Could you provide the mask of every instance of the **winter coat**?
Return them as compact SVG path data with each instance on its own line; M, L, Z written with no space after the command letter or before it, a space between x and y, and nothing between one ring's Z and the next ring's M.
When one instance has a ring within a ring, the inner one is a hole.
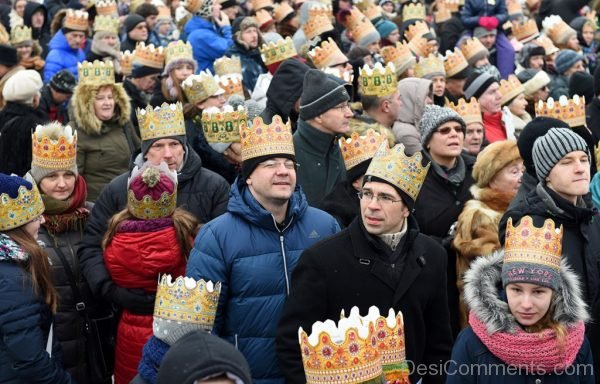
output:
M126 37L121 43L120 46L120 51L122 52L126 52L124 51L128 50L131 52L135 51L136 45L141 42L139 41L133 40L127 36ZM147 41L140 41L142 42L146 44L147 44Z
M575 18L579 16L581 8L591 3L589 0L572 0L568 1L556 0L545 0L541 2L537 18L538 25L540 26L545 17L552 15L560 15L563 20L568 24Z
M238 56L240 59L242 67L243 85L246 90L251 93L254 90L258 76L268 71L261 57L261 54L258 48L249 50L237 42L234 42L225 53L226 57Z
M37 41L40 47L42 48L41 57L45 59L48 53L48 45L52 37L49 27L52 18L48 16L46 5L35 2L28 1L25 6L23 20L25 26L32 28L32 38ZM45 14L43 27L39 28L34 28L31 23L33 14L40 10Z
M439 52L445 52L449 50L453 51L465 29L459 14L453 14L450 20L446 21L441 24L437 24L437 35L440 40L440 45Z
M413 217L409 215L407 230L401 252L404 266L400 276L400 283L394 284L389 278L389 271L395 268L395 264L389 264L384 247L390 249L375 237L368 234L362 225L360 217L353 221L348 228L304 251L292 278L292 289L280 320L277 332L277 354L287 383L306 383L298 341L298 330L300 326L309 333L315 321L338 320L343 309L347 314L353 306L357 306L362 314L366 314L371 306L377 306L381 313L386 313L390 307L404 315L406 358L416 366L422 364L441 364L449 359L452 342L446 293L446 256L444 250L430 238L420 233ZM443 383L443 376L429 376L422 379L427 383ZM416 384L420 378L415 370L409 379Z
M357 194L358 192L352 185L352 181L346 180L337 184L331 193L325 197L321 204L321 209L335 217L341 227L344 228L348 226L355 218L360 216L360 201Z
M592 132L593 140L597 143L600 139L600 100L597 96L586 106L586 118L587 126Z
M506 6L505 0L496 0L492 3L488 0L466 0L461 12L461 21L467 29L471 30L479 26L479 18L483 16L495 16L498 20L498 28L501 28L504 23L508 20L508 12Z
M208 21L198 16L193 16L186 24L184 28L184 32L187 36L187 41L192 45L194 58L198 65L198 71L208 69L214 74L213 62L224 55L227 50L233 43L231 26L227 26L219 27Z
M307 200L298 185L289 201L286 220L283 228L277 226L272 215L257 202L243 181L238 178L232 187L227 213L203 226L197 237L187 265L186 276L221 282L222 286L213 332L236 346L245 356L251 369L254 383L285 383L277 363L275 349L275 333L280 314L286 299L290 292L290 281L292 273L303 250L340 230L334 218L322 211L308 206Z
M66 125L69 121L68 112L67 110L68 106L68 102L65 102L59 105L55 104L54 99L53 101L50 85L46 83L41 90L40 102L39 103L38 110L43 116L43 122L58 121Z
M26 105L13 102L8 102L2 111L0 111L0 172L10 175L12 173L22 176L31 168L31 162L32 158L31 149L32 147L31 136L37 125L45 123L43 115L35 108Z
M63 69L68 69L77 79L78 77L77 64L83 62L87 56L81 48L75 49L71 48L68 44L66 38L60 29L51 39L48 45L48 54L46 58L46 64L44 68L44 83L48 83L56 73Z
M549 85L550 92L549 97L551 97L555 100L558 100L564 94L568 99L569 95L568 77L562 75L558 75L554 77Z
M131 107L130 120L135 131L137 136L141 137L139 130L139 125L136 112L138 108L143 109L147 107L148 101L144 95L144 93L140 90L126 77L123 82L123 86L129 98Z
M293 136L296 159L300 166L297 171L297 182L302 188L306 196L309 205L319 207L324 197L328 195L340 181L345 180L346 174L345 167L336 136L320 131L313 127L308 123L302 120L298 120L298 126L296 131Z
M132 155L140 146L140 141L134 132L130 119L131 108L128 96L120 83L112 86L115 103L115 113L112 119L107 121L101 121L96 117L93 106L94 86L79 86L76 90L69 107L70 124L78 132L77 161L79 174L85 177L88 188L88 200L93 202L97 199L103 187L113 179L129 169L130 160Z
M52 342L52 358L47 354L46 349L53 316L48 306L38 294L34 291L30 274L15 262L15 252L22 252L20 246L0 232L0 332L2 339L0 346L0 381L4 384L22 384L33 383L60 384L69 384L74 382L69 375L62 367L62 362L59 342L55 332Z
M457 372L448 376L447 384L472 383L509 384L544 383L550 384L585 383L593 384L595 382L591 370L592 358L590 344L585 338L572 365L559 375L550 371L547 375L528 373L523 370L517 371L514 365L510 371L507 363L492 353L470 326L462 331L453 348L451 361L448 367L448 372ZM465 287L465 295L473 314L484 323L489 335L499 332L506 334L512 334L521 329L514 317L510 312L505 298L500 297L504 295L501 278L503 251L499 251L485 258L480 258L474 263L469 275L470 284ZM558 297L553 298L555 317L562 325L567 326L588 318L585 306L577 288L577 276L564 268L565 263L561 263L561 288L553 293ZM544 353L552 353L546 350L541 350L534 355L542 363L545 357ZM532 365L537 365L533 360Z
M400 98L403 106L400 110L398 118L392 128L396 142L404 144L406 153L410 155L421 150L421 135L418 127L423 111L431 82L430 80L415 78L405 79L399 83Z

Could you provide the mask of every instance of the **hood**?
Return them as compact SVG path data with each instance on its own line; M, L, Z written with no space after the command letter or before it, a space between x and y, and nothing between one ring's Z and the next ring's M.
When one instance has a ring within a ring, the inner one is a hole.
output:
M267 108L286 119L291 115L294 104L302 95L304 75L310 68L305 64L296 59L291 58L284 61L279 67L275 73L267 91Z
M48 52L53 49L57 49L74 53L76 53L80 50L74 49L69 46L65 36L64 35L62 31L63 30L58 30L51 40L50 41L48 45Z
M471 267L464 275L464 298L470 309L486 326L489 335L497 332L513 333L520 327L516 320L509 310L508 303L500 297L503 293L501 273L503 264L504 250L500 250L487 257L478 257L472 262ZM581 321L587 321L589 317L579 284L579 279L567 264L564 256L561 261L560 271L561 283L559 289L555 294L551 306L555 308L553 319L559 323L569 326Z
M582 34L582 29L584 25L589 19L584 16L579 16L575 18L569 23L569 24L577 33L578 40L580 45L587 47L588 47L588 44L586 44Z
M410 124L418 127L419 122L422 115L425 104L424 101L429 92L431 81L429 80L417 78L408 78L403 80L397 85L400 92L400 98L403 106L400 110L398 118L398 121Z
M186 24L184 28L184 33L188 36L194 31L198 29L209 29L213 32L215 30L214 25L210 22L198 16L193 16Z
M44 19L44 23L41 29L43 30L48 28L49 24L48 19L48 13L46 7L42 4L38 3L34 1L28 1L25 7L23 20L25 26L32 27L31 22L32 16L35 12L39 10L43 10L45 16Z
M96 116L94 112L93 101L98 88L97 86L89 85L78 85L75 89L70 105L69 112L71 119L75 121L77 128L90 135L100 135L103 124ZM124 125L130 121L131 107L128 96L121 83L112 85L114 98L116 106L117 121L119 125Z

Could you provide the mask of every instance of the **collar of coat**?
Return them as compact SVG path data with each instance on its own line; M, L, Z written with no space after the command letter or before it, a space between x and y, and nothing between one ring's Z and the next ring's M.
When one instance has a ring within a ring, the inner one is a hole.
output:
M321 154L329 152L332 148L338 148L336 140L337 140L337 136L323 132L315 128L305 121L299 118L296 134L309 144L304 150L308 152L320 153Z

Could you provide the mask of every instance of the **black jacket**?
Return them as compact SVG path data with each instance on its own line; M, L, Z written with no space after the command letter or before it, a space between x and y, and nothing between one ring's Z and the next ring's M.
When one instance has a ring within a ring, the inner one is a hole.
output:
M336 185L334 189L320 204L320 208L335 217L342 228L348 227L355 218L360 216L360 201L358 198L357 192L350 181L344 180Z
M143 92L136 87L130 80L126 78L123 82L123 86L130 99L131 107L131 121L134 128L138 137L141 137L139 130L139 124L137 118L136 111L139 107L139 109L144 109L148 104L148 102L144 96Z
M68 102L60 104L55 104L52 95L49 83L43 86L41 91L40 102L38 108L39 113L43 115L44 122L48 122L53 120L57 120L66 125L69 121L68 110ZM56 114L53 119L50 117L51 113L52 109Z
M600 100L598 97L594 97L594 99L590 102L586 108L586 117L587 127L591 130L593 139L596 144L600 139Z
M454 14L451 19L442 23L437 25L438 34L440 41L440 47L439 52L445 52L448 50L454 51L454 47L456 46L458 41L463 33L465 28L460 18L460 14Z
M339 320L342 308L347 314L353 306L358 306L362 315L366 314L371 306L377 306L384 315L391 308L404 313L406 358L414 364L439 364L449 360L452 346L446 291L440 288L446 286L446 257L443 249L427 236L420 234L415 220L409 215L408 229L402 250L404 265L399 284L393 284L389 278L390 269L395 268L381 256L386 252L381 248L386 246L366 232L359 218L352 222L349 227L335 235L318 243L304 251L292 275L291 291L280 319L277 335L277 352L281 369L288 383L306 383L298 340L298 330L300 326L309 333L315 321ZM423 377L425 383L442 383L444 378L440 376ZM412 373L410 382L417 383L420 377L417 372Z
M27 1L24 12L24 25L32 28L32 35L33 39L38 41L42 49L41 57L45 59L45 58L48 53L48 44L52 38L49 27L52 19L49 19L47 8L42 4L40 4L34 1ZM39 10L43 10L45 17L43 26L40 28L33 28L31 23L32 15Z
M539 11L536 20L540 28L542 22L547 16L554 15L559 15L568 24L576 17L580 16L579 12L581 8L589 4L590 0L571 0L567 1L561 0L545 0L541 2Z

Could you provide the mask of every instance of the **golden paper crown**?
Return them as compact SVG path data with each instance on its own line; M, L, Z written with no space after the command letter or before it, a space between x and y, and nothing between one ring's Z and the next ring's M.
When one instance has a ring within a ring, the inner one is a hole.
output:
M470 124L475 123L483 124L482 115L480 107L478 102L476 98L472 97L469 102L463 99L459 99L457 104L450 102L446 106L450 108L457 112L463 119L466 125Z
M191 13L194 14L198 11L199 11L202 6L204 2L204 0L184 0L183 5L186 10Z
M0 193L0 231L5 231L23 226L39 216L44 212L44 205L36 184L30 177L23 177L32 184L32 189L28 189L25 185L18 186L17 196L13 198L7 193ZM16 178L18 176L7 176Z
M437 24L441 24L451 19L452 16L451 11L446 8L440 8L439 6L437 11L433 13L434 17L434 22Z
M565 37L570 34L576 33L560 16L552 15L545 18L542 23L545 34L556 44L564 44Z
M354 5L370 20L373 20L377 18L382 16L382 9L370 0L361 0L359 1L354 1Z
M215 78L211 75L208 69L200 72L198 75L192 75L182 82L181 87L185 95L190 103L195 104L199 103L218 93L218 92L223 90L219 86Z
M185 42L185 43L181 40L176 40L178 41L169 43L167 47L164 51L165 57L165 67L169 65L172 62L179 59L186 59L193 60L193 52L191 44L189 42Z
M376 63L372 69L367 65L359 69L360 85L360 92L364 95L382 97L389 96L397 91L397 84L398 82L396 72L393 63L388 63L385 68L380 63Z
M191 278L180 276L173 281L170 275L163 275L161 278L157 287L155 304L154 309L154 318L176 322L196 324L208 332L212 330L214 324L221 287L221 282L214 283L210 281L206 281L202 279L197 281ZM156 332L156 324L154 326Z
M67 12L63 20L63 27L73 30L88 33L88 13L84 11L78 10L67 9Z
M479 39L475 38L469 38L464 40L460 47L461 50L468 62L473 58L482 53L487 53L489 52L485 46L481 43Z
M95 7L97 15L110 16L118 16L118 10L116 2L112 0L101 0L96 2L95 3Z
M506 6L508 13L508 15L513 16L520 15L524 14L521 6L520 0L506 0Z
M380 147L374 156L365 175L378 177L390 183L404 192L414 200L416 200L431 164L430 163L425 167L422 166L422 162L423 156L421 152L415 152L411 157L405 155L405 148L403 144L398 144L389 149L387 141L380 146Z
M514 36L519 42L524 43L528 42L538 37L539 35L539 31L536 22L532 19L525 19L527 20L516 21L518 22L512 21L512 31Z
M326 17L331 20L333 13L332 6L319 3L311 3L308 10L309 19L321 15Z
M242 78L238 76L234 75L227 75L223 76L214 76L220 88L224 90L224 96L227 100L231 95L239 95L245 98L243 85Z
M406 29L405 34L405 38L409 41L418 36L422 36L430 32L429 28L425 22L423 21L419 21L414 24L411 25Z
M570 127L587 126L585 110L586 109L585 100L583 96L574 95L572 99L569 99L564 95L559 98L558 102L551 98L544 102L541 99L535 106L535 113L536 117L544 116L547 117L551 117L566 122Z
M261 117L255 117L251 126L246 127L240 131L241 141L241 149L242 161L262 156L278 154L286 154L294 156L295 154L290 122L284 123L280 116L275 115L272 120L271 124L264 123Z
M329 31L333 30L333 26L329 17L322 15L317 15L309 18L302 28L308 40L311 40L323 33Z
M421 57L419 61L415 66L415 77L422 78L428 78L434 76L446 76L444 64L444 58L438 55L431 54L426 57Z
M165 57L163 47L155 48L153 44L145 45L145 42L141 42L136 45L134 52L133 64L143 66L145 66L158 69L162 69L164 66Z
M468 67L468 63L465 57L462 52L459 48L455 47L454 51L447 51L444 60L444 67L447 77L451 78L462 71Z
M218 108L209 108L203 111L202 116L202 126L207 142L212 143L231 143L240 141L240 131L247 128L247 112L241 105L235 110L227 104L221 112Z
M281 23L287 16L294 12L294 10L286 1L282 1L282 2L274 5L274 8L273 15L277 23Z
M127 50L123 52L122 53L120 61L121 73L123 76L127 76L131 75L133 67L133 61L135 54L135 49L133 53L128 50Z
M271 0L252 0L252 4L253 8L251 8L255 11L265 8L270 7L272 8L273 6L273 1Z
M149 220L168 217L172 215L177 206L177 173L169 170L167 165L163 162L157 167L144 164L141 169L136 166L132 172L128 182L128 195L127 208L130 214L138 219ZM166 175L173 183L174 187L171 193L165 190L156 200L150 195L144 195L141 199L137 199L133 189L129 188L132 181L140 177L147 188L153 188L161 181L161 175Z
M102 61L96 60L92 63L85 61L82 63L78 63L78 85L90 85L97 86L115 84L115 78L114 67L112 61Z
M263 28L267 26L267 24L275 22L270 12L264 9L259 9L261 10L256 11L255 18L259 28Z
M389 63L393 63L397 71L398 75L405 71L411 66L415 64L416 62L415 58L407 44L406 44L397 41L396 45L392 45L381 48L381 54L383 58L385 64Z
M163 103L160 107L153 108L149 105L144 109L137 109L136 113L139 125L140 133L142 141L160 138L164 138L168 137L186 135L184 121L182 104L178 102L174 104Z
M532 263L545 265L556 270L560 270L560 262L562 250L562 226L556 228L553 220L547 218L541 228L536 228L530 216L524 216L515 228L512 224L512 218L509 218L507 223L505 244L504 263L516 262L519 263Z
M520 94L526 92L522 84L519 80L516 75L510 74L507 80L502 79L499 84L499 91L501 95L501 102L503 106Z
M417 56L424 57L428 56L431 51L431 48L428 43L427 39L421 36L418 36L409 41L407 45L411 52Z
M352 7L350 14L346 17L346 27L351 34L353 41L357 42L364 38L367 35L377 31L372 22L356 7Z
M242 67L241 62L239 56L235 56L230 57L224 56L214 61L214 66L215 74L221 76L233 74L237 74L242 75Z
M321 69L329 67L334 65L343 63L348 61L348 59L342 52L339 48L336 43L332 38L328 38L328 40L321 43L321 45L316 47L312 50L308 52L308 55L314 65L317 69Z
M29 27L20 25L22 26L16 26L11 29L10 37L10 41L11 45L16 46L19 44L26 42L32 42L32 29Z
M402 11L402 20L404 21L416 19L421 20L425 20L426 15L426 11L424 5L420 3L411 3L403 6Z
M170 8L166 6L158 6L158 11L157 20L172 20L172 17Z
M288 36L286 39L280 40L275 43L271 42L263 45L260 49L262 59L265 65L268 65L279 62L297 55L297 53L292 39Z
M109 15L97 15L94 20L93 28L94 32L100 32L98 31L113 33L118 35L119 31L119 19Z
M77 133L68 125L64 127L59 122L54 122L44 126L38 125L35 130L32 136L32 167L35 167L52 170L67 170L77 168L76 158L77 150Z
M372 159L374 155L383 142L386 141L386 137L376 132L372 129L368 129L365 134L365 136L360 136L358 132L353 132L350 138L339 138L339 144L343 157L346 170L350 170L355 166L365 161Z
M332 67L326 67L321 69L324 73L332 75L346 82L347 83L352 84L354 77L352 70L348 70Z
M536 39L533 42L540 46L544 48L545 54L547 56L548 56L559 51L559 50L550 39L546 36L541 35Z

